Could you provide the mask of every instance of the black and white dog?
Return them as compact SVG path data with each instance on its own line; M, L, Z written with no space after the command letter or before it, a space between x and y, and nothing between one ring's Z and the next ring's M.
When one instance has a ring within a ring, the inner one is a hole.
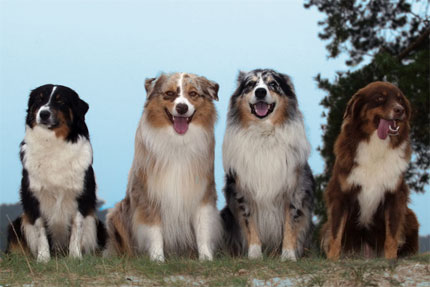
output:
M264 249L270 253L278 253L282 248L281 259L295 260L303 254L303 250L310 242L312 227L313 196L314 182L311 170L307 162L310 151L310 145L306 137L302 114L299 110L294 88L289 77L272 70L262 70L258 69L247 73L240 72L238 79L238 86L230 100L226 131L223 144L223 163L226 174L226 184L224 189L227 205L222 212L228 248L233 255L248 253L248 258L260 258Z
M106 234L104 226L96 217L96 184L92 164L93 158L89 135L85 120L85 115L89 107L87 103L80 99L77 93L68 87L57 85L44 85L32 91L29 98L26 122L26 132L20 148L20 156L23 167L20 194L24 213L9 226L8 243L7 252L18 251L31 252L41 263L50 260L51 253L68 253L70 257L80 258L83 253L92 253L104 245Z

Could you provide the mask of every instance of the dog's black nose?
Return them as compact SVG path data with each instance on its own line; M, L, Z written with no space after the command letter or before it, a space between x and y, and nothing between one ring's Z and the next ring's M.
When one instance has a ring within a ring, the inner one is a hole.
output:
M257 88L255 91L255 95L257 98L258 99L264 99L267 93L267 90L264 88Z
M185 114L188 110L188 106L186 104L180 103L178 105L177 103L176 110L177 112L182 115L183 114Z
M398 105L397 105L393 108L395 117L400 117L402 116L404 112L404 108L402 106Z
M42 120L46 120L49 119L50 115L51 115L50 111L46 110L44 110L40 112L40 117Z

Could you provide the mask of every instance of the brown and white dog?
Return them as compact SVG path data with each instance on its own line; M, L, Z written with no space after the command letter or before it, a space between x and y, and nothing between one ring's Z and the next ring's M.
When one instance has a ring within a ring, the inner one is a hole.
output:
M373 82L361 89L350 99L345 112L341 132L336 141L334 151L336 159L332 175L325 193L325 201L328 212L328 220L322 230L322 246L329 259L338 259L342 252L356 253L363 251L366 256L383 254L387 259L393 259L400 255L404 255L416 253L418 249L418 224L415 214L407 206L409 199L409 191L403 176L408 166L411 154L411 148L409 138L409 121L411 114L411 109L408 100L396 86L386 82Z
M135 143L135 155L129 175L126 197L111 210L107 216L107 222L109 237L105 255L126 253L131 256L145 252L149 254L151 260L164 261L165 253L178 255L197 251L200 259L212 260L214 251L221 235L221 226L220 217L216 207L216 194L214 178L214 126L217 116L213 101L218 99L218 84L200 76L186 73L176 73L172 74L163 74L157 78L146 79L147 100L136 132Z

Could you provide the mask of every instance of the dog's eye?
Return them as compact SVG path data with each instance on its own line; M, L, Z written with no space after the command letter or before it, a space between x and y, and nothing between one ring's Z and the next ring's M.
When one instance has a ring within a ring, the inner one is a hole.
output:
M198 96L198 93L194 91L191 91L189 94L189 96L194 98L194 97Z
M274 89L275 89L279 86L278 85L275 81L273 81L269 83L269 86Z
M168 91L164 94L166 94L166 96L170 97L174 97L175 96L175 92L171 91Z
M253 86L257 83L255 81L251 81L247 83L246 86L248 88L254 87Z

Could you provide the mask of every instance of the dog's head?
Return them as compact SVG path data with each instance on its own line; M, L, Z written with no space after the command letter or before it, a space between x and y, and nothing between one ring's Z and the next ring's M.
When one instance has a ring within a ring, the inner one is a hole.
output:
M186 133L190 125L194 124L202 126L207 129L213 128L216 118L216 111L212 100L218 100L218 84L203 77L192 74L184 73L175 73L173 74L163 74L157 78L146 79L145 86L147 94L147 101L145 105L145 111L147 114L147 119L150 124L155 127L160 127L171 126L177 134L182 135Z
M75 142L80 134L88 139L88 130L85 121L85 115L89 107L87 103L80 99L77 93L73 90L65 86L48 84L39 87L33 90L30 94L28 105L26 121L26 125L33 129L36 126L51 130L59 137Z
M400 90L395 85L385 82L372 82L354 94L348 103L344 116L344 125L350 123L356 128L368 135L372 134L376 130L379 137L384 140L388 137L402 139L408 134L409 128L409 121L411 113L410 103Z
M258 69L250 72L240 72L238 78L238 87L231 98L229 116L230 120L237 121L245 125L252 123L269 121L274 124L281 124L295 116L297 109L297 101L292 83L288 76L269 69Z

